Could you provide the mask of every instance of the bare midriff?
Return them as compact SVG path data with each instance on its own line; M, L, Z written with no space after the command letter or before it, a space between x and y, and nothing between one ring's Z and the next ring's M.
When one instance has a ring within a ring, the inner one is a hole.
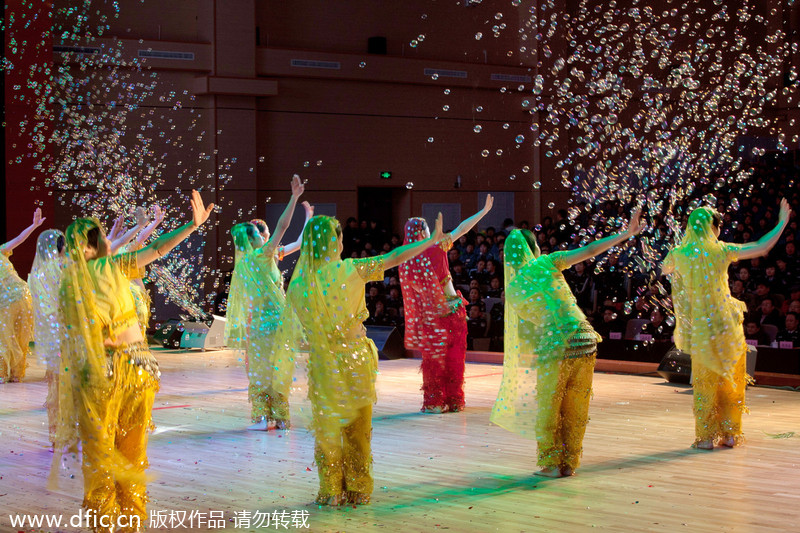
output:
M131 326L119 333L114 342L110 339L106 339L104 343L105 347L115 347L123 345L128 345L145 341L142 335L141 330L138 326Z

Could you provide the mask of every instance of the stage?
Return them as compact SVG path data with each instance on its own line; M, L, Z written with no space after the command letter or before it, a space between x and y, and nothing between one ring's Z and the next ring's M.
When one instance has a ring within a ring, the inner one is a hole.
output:
M489 424L489 413L500 383L502 366L468 362L466 385L467 410L457 414L425 415L418 412L421 401L419 360L381 361L373 433L375 491L370 506L322 509L310 504L317 491L317 478L303 373L299 373L291 398L292 431L251 432L244 429L250 422L243 365L231 351L187 352L157 350L163 378L154 413L157 429L150 439L150 512L166 519L194 515L196 519L224 516L223 527L155 527L147 531L394 531L700 531L796 531L800 489L800 392L752 386L747 392L751 413L743 418L747 444L742 448L705 451L689 449L694 437L690 388L649 376L596 373L582 467L574 478L548 479L535 476L535 444ZM58 493L45 488L52 453L48 450L43 367L33 364L24 383L0 385L0 531L78 531L74 528L11 527L9 515L62 515L65 521L80 510L82 483L78 469L75 478L63 480ZM263 513L286 520L264 526ZM244 528L246 516L262 518Z

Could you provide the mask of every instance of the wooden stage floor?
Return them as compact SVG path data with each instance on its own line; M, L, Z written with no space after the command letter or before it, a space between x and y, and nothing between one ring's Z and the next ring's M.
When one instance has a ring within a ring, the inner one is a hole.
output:
M691 389L655 377L596 373L582 467L574 478L545 479L531 475L535 468L535 444L490 424L489 413L501 380L501 366L469 363L466 374L467 410L457 414L429 415L419 414L421 378L416 360L381 361L373 440L375 488L371 505L330 509L309 505L318 487L313 457L313 438L307 430L309 415L302 373L291 396L294 429L288 432L252 432L245 429L249 422L245 375L240 360L230 351L198 353L157 351L163 374L155 412L156 431L149 443L150 472L158 478L149 485L150 511L224 511L227 531L291 531L305 528L279 526L234 528L234 514L302 510L310 531L456 531L556 531L687 531L800 531L800 392L753 386L747 393L751 414L745 416L746 446L707 452L692 449ZM42 368L33 364L24 383L0 385L0 531L77 531L69 528L11 528L8 514L72 515L81 503L81 476L63 483L59 492L48 492L45 483L51 455L48 449ZM204 527L187 529L160 527L147 531L220 531Z

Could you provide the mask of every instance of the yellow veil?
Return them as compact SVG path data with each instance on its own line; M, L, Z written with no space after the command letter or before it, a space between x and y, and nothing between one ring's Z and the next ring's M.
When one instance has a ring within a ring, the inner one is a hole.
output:
M315 409L322 411L314 413L315 424L320 415L329 420L337 419L343 426L356 417L358 409L375 402L374 382L377 369L377 354L372 343L366 337L348 338L348 334L367 317L351 315L351 310L359 308L357 299L364 299L364 283L351 260L341 261L339 245L341 227L335 218L319 215L311 218L304 229L300 255L287 292L287 298L304 329L311 348L308 365L309 371L309 396Z
M532 352L529 337L532 332L531 324L522 320L508 300L508 287L522 267L534 260L534 254L523 232L515 228L509 235L504 244L504 277L506 284L506 303L504 311L504 341L503 378L490 418L492 422L508 430L529 438L535 438L535 426L537 406L536 397L536 375L534 369L534 356Z
M104 403L110 400L113 390L111 359L107 357L104 345L104 334L97 307L94 283L90 274L84 254L88 244L88 232L95 228L102 229L99 219L93 218L77 218L68 228L65 235L67 258L59 296L64 320L65 333L62 344L61 366L59 370L59 406L54 444L54 458L51 466L50 485L57 486L57 474L63 451L76 452L78 440L82 437L79 429L81 424L93 424L96 432L115 431L102 423L99 414ZM129 478L134 481L144 481L144 475L130 471L130 462L117 451L111 451L110 455L90 458L92 463L98 470L109 472L115 479Z
M730 263L738 258L740 245L720 242L713 231L714 221L720 214L708 207L700 207L690 214L685 234L680 244L666 256L665 264L673 264L674 271L671 277L673 302L676 318L675 341L677 347L691 355L693 360L727 379L733 379L732 369L747 350L742 324L746 308L744 303L732 297L729 292L727 269Z

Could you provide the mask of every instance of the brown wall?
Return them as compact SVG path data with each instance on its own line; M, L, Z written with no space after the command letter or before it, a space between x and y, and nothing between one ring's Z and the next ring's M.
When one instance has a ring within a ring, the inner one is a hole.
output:
M312 202L335 203L339 218L358 215L357 187L403 187L413 181L413 191L395 206L394 220L420 214L422 203L461 203L464 217L477 209L477 191L513 191L515 218L535 221L568 203L569 194L561 184L563 168L557 168L548 151L564 153L575 148L578 131L565 132L552 146L534 146L531 124L544 118L523 109L522 100L534 101L530 84L491 80L491 74L533 77L540 72L546 75L567 48L562 22L549 40L552 56L542 54L530 28L522 27L533 1L512 9L511 2L485 1L473 8L450 2L373 0L288 2L275 0L123 0L118 15L98 7L109 19L101 37L91 42L113 46L125 58L135 58L140 50L192 52L193 60L144 59L142 71L128 70L114 76L142 85L156 83L137 110L127 111L127 135L119 142L133 148L140 134L149 140L154 171L133 170L152 180L158 198L169 198L176 218L186 212L176 193L203 184L206 197L222 205L206 251L214 268L228 268L231 253L227 232L232 224L263 212L266 201L285 202L293 172L308 180L306 198ZM766 30L797 22L797 9L773 16L769 11L776 2L764 0L754 10L767 17ZM93 105L107 105L103 72L88 72L96 82ZM388 55L367 55L368 37L386 36ZM338 69L292 67L291 59L338 62ZM576 15L579 2L559 1L543 14L568 12ZM467 78L424 75L425 68L465 71ZM55 220L62 229L77 210L58 209ZM734 16L715 50L727 53L721 41L730 39L737 23ZM691 47L697 39L679 33L673 47ZM621 38L623 54L632 49L634 30ZM650 3L655 13L673 8L671 1ZM626 84L636 97L642 80L628 77ZM788 93L780 95L783 109L797 106ZM598 41L592 29L571 39ZM546 104L558 101L547 87L540 100ZM82 75L73 57L57 54L56 62L74 61L76 75ZM647 68L654 77L667 75L651 61ZM394 173L391 181L380 180L378 174L386 169ZM519 133L526 137L521 149L513 140ZM492 25L507 24L495 38ZM99 24L99 14L92 13L89 24ZM421 34L426 37L414 47L409 44ZM461 188L453 188L457 176L461 176ZM603 1L588 4L608 9ZM773 109L768 112L788 114L789 110ZM698 24L707 24L708 17L698 17Z

